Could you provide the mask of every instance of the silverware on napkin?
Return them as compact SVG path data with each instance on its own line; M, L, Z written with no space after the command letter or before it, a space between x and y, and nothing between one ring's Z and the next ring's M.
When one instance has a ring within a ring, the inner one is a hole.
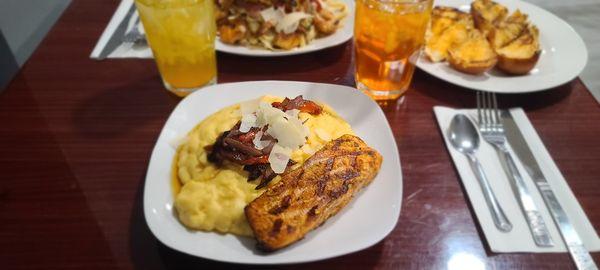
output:
M506 173L511 181L511 185L528 224L536 245L543 247L549 247L554 246L551 236L530 192L521 176L509 151L503 125L499 115L495 93L477 91L477 101L478 123L480 132L485 141L491 144L498 151L500 158L503 162L503 166Z
M543 174L531 150L525 140L510 112L506 110L502 110L501 115L508 141L524 167L533 180L541 194L544 201L551 214L578 269L593 270L598 269L593 260L590 254L584 246L580 238L559 202Z
M100 53L97 59L104 59L120 45L122 44L128 25L129 21L136 11L135 4L132 4L123 19L116 28Z

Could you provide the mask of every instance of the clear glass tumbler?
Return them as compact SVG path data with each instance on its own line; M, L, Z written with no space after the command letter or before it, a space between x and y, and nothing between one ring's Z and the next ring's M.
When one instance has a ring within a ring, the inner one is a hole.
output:
M404 94L409 86L421 48L424 43L424 36L431 14L432 0L356 0L356 15L354 33L354 52L356 68L355 76L357 88L364 92L376 100L395 100Z
M202 87L216 83L216 65L215 44L216 30L213 0L134 0L145 30L147 39L152 51L164 84L167 89L179 96L184 96Z

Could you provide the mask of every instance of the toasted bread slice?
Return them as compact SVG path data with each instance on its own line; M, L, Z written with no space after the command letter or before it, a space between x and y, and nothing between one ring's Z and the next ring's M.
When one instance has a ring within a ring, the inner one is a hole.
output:
M541 53L539 41L539 31L536 26L531 25L522 32L520 36L509 44L501 48L496 50L498 57L498 68L507 73L517 75L527 74L531 69L533 69L537 62Z
M431 38L427 44L426 43L425 52L426 56L433 62L440 62L446 60L448 56L448 49L455 44L460 43L467 39L467 37L469 30L465 24L459 22L454 24L444 31L443 31L441 35Z
M471 16L467 13L461 11L456 8L451 7L437 6L432 11L431 20L431 24L427 31L431 35L439 35L445 30L453 24L460 21L464 22L468 26L473 27L474 25Z
M477 0L471 3L471 13L476 27L487 37L488 35L494 28L497 24L504 20L508 13L507 8L497 3L490 0Z
M448 61L453 68L462 72L470 74L481 74L494 67L497 61L497 56L489 43L480 31L476 29L474 29L468 32L468 37L464 42L456 44L448 50Z
M433 62L437 62L444 61L447 57L447 50L455 43L461 42L466 38L468 31L475 26L471 17L468 13L462 12L457 9L448 7L436 7L432 12L432 16L431 23L427 31L426 36L425 55Z
M432 11L430 23L427 29L425 36L427 40L435 36L438 36L445 30L457 21L456 19L458 11L457 9L449 7L445 7L437 6Z
M488 40L491 42L494 49L498 49L505 46L520 36L523 31L528 27L528 16L520 12L520 10L516 10L515 12L508 17L503 21L498 24L497 27L490 31L488 35Z
M344 135L339 138L330 142L312 156L300 167L284 174L280 181L271 186L261 195L245 207L245 214L257 240L259 248L270 251L285 247L303 238L305 234L321 225L329 218L334 215L346 205L356 193L371 182L379 171L382 161L381 155L373 149L368 147L360 138L350 135Z

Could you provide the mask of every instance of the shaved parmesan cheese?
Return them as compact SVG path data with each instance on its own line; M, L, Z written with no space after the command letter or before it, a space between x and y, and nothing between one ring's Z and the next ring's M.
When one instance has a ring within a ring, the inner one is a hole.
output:
M304 137L308 137L310 134L308 127L304 126L303 122L297 117L291 117L293 118L289 118L290 124L299 131L297 132Z
M296 149L304 144L309 133L307 128L302 123L298 116L298 112L294 112L294 110L290 110L289 114L284 112L279 109L275 108L270 104L265 102L261 102L257 111L257 115L256 126L262 127L263 126L268 125L267 132L276 139L277 139L280 146ZM294 117L290 116L292 115L297 115Z
M297 118L288 118L280 117L269 123L269 128L267 132L277 139L279 145L290 148L295 149L305 144L307 135L301 121Z
M292 149L291 148L283 147L277 144L275 144L268 158L271 168L275 173L280 174L284 172L292 153Z
M251 114L255 112L258 108L260 101L259 99L253 99L255 100L251 100L243 102L240 105L240 109L242 116L247 114Z
M261 149L263 148L259 148L259 146L263 133L262 131L258 131L255 135L254 140L253 138L253 143L257 149Z
M240 132L247 132L254 127L262 128L268 126L265 132L278 141L273 147L269 156L269 161L274 172L281 173L286 167L291 155L291 152L305 145L310 132L307 126L305 126L299 116L300 111L296 109L289 110L285 112L279 109L274 107L269 103L259 100L242 103L240 110L243 112L240 128ZM254 148L261 150L268 146L271 142L261 140L265 133L259 130L253 139Z
M289 110L285 112L287 115L293 118L298 118L299 112L301 112L297 109L291 109L293 110Z
M249 113L251 114L243 114L242 117L240 126L239 130L242 132L246 133L247 132L253 127L256 125L257 116L253 113Z
M259 13L265 22L269 22L269 21L275 25L279 23L283 18L285 14L284 10L280 8L276 9L274 7L270 7L268 8L263 10Z
M258 116L261 117L257 124L263 125L267 125L279 118L280 118L285 114L280 110L276 108L275 108L270 104L265 102L261 102L259 106Z
M258 131L253 140L253 143L256 149L262 150L270 144L270 141L262 141L261 139L264 133L262 131Z
M309 14L304 12L294 12L287 14L285 13L283 8L276 8L270 7L263 10L259 13L265 22L270 22L274 25L277 32L281 32L287 34L293 33L297 30L299 23L302 19L309 18L313 16Z
M278 32L282 32L286 34L290 34L295 32L298 27L300 20L312 17L312 15L302 12L291 12L293 13L286 14L280 22L275 27Z

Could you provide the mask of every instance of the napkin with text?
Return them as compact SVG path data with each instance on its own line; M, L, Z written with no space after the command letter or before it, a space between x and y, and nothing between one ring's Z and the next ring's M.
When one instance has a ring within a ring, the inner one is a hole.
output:
M483 196L482 190L464 155L453 148L448 138L448 130L452 119L457 113L462 113L468 116L475 125L478 113L475 109L467 110L457 110L449 108L436 106L434 111L445 142L484 234L492 252L567 252L566 248L559 232L538 190L518 159L515 153L510 149L521 173L540 211L553 239L555 247L538 247L534 242L525 219L510 185L509 179L503 169L496 150L481 138L480 145L476 155L480 162L499 202L513 226L512 231L505 233L498 230L495 226ZM555 163L550 156L547 150L522 109L516 108L509 110L511 114L533 153L554 193L589 251L600 251L600 239Z

